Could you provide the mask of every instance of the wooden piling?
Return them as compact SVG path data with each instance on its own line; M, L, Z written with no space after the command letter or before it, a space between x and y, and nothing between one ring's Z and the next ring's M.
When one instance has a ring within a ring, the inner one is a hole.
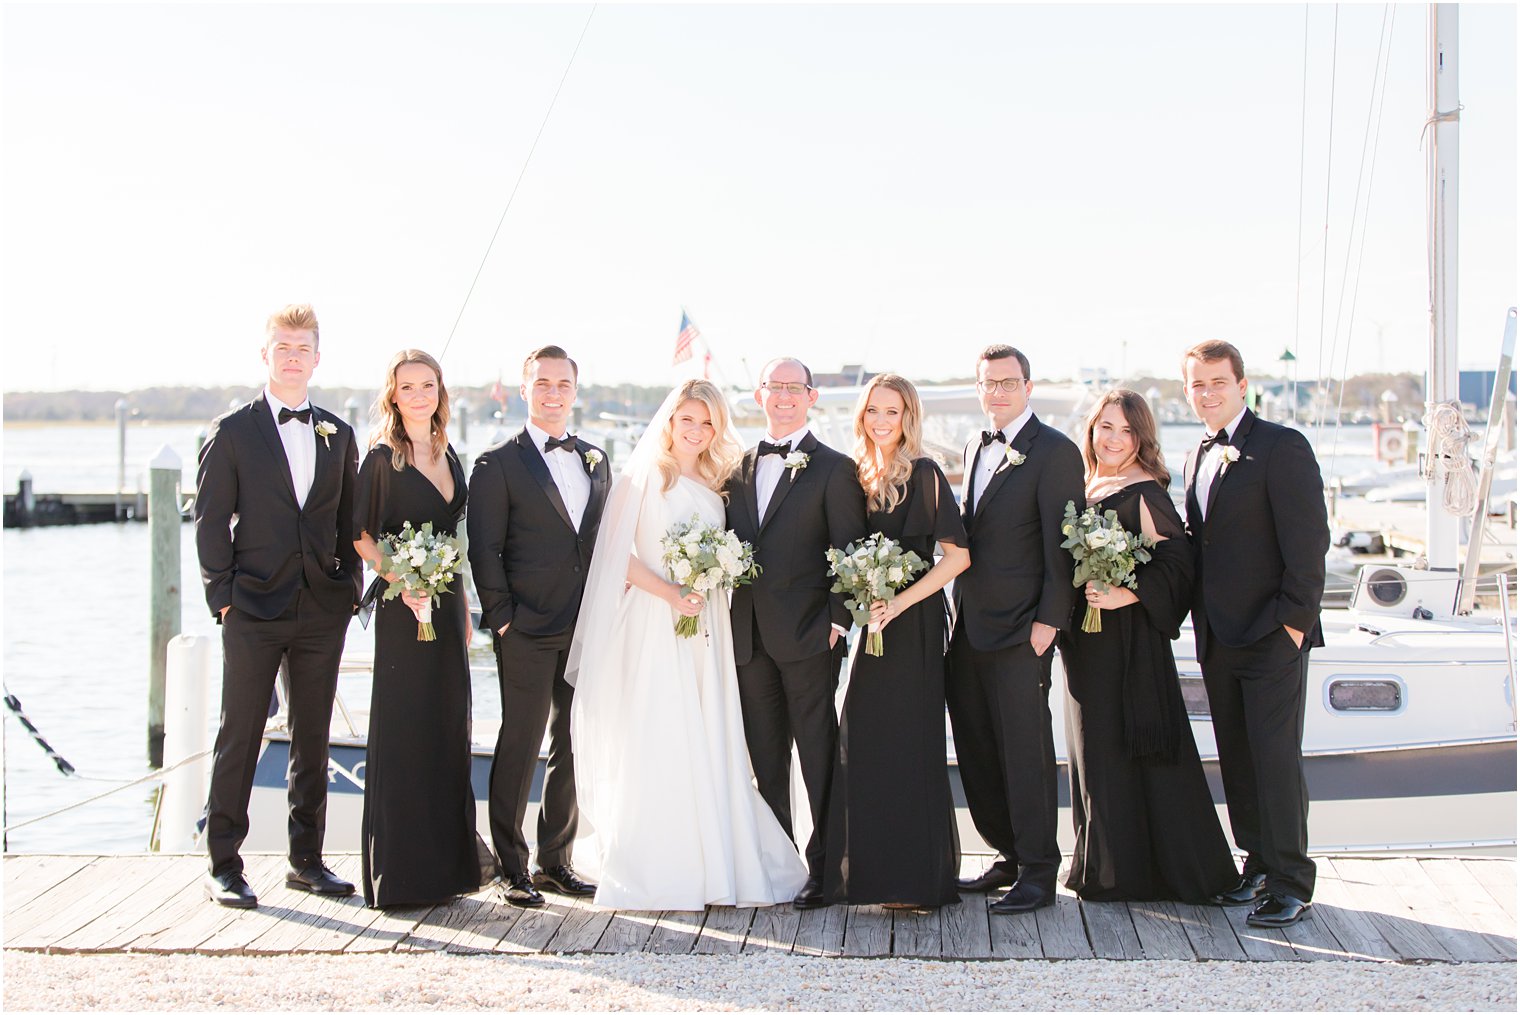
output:
M182 521L179 504L182 461L169 445L164 445L150 464L150 485L149 518L151 557L150 576L150 646L148 708L148 754L151 767L162 768L165 730L165 693L168 642L181 632L181 555Z

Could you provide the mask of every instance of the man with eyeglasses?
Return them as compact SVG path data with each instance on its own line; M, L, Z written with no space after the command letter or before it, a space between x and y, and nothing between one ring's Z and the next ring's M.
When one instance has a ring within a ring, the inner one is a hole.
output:
M993 345L982 351L977 367L979 400L990 428L970 440L965 448L962 510L972 562L954 583L955 623L951 641L946 693L961 777L972 819L979 833L1000 855L982 875L957 882L963 891L1009 890L988 908L998 915L1030 911L1052 904L1061 857L1056 836L1056 775L1049 697L1055 634L1069 625L1075 600L1072 557L1062 548L1061 524L1068 501L1085 504L1083 464L1077 446L1061 432L1037 420L1028 402L1032 391L1027 357L1009 345Z
M795 358L778 358L765 365L754 397L766 415L767 437L747 453L727 485L727 525L752 546L763 570L754 583L735 590L730 611L745 736L759 791L784 829L793 834L789 773L794 740L814 827L804 853L810 876L794 902L798 908L822 907L825 798L831 775L838 728L834 700L843 640L851 620L842 595L831 594L825 552L863 537L866 526L864 497L853 460L818 441L808 428L807 413L819 397L809 369Z

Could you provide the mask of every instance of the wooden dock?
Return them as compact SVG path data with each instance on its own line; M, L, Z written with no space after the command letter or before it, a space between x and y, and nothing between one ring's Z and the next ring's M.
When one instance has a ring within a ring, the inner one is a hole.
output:
M611 911L551 894L545 908L527 911L506 905L490 890L446 904L380 911L367 909L358 898L326 899L285 889L283 856L248 855L248 879L262 902L257 910L237 911L213 905L201 896L202 855L26 855L4 857L4 948L47 953L348 954L383 952L744 954L766 952L798 955L954 959L1163 959L1243 961L1516 962L1516 875L1514 859L1321 856L1313 916L1286 931L1247 928L1244 910L1168 903L1091 903L1061 891L1056 906L1016 917L988 916L984 894L967 894L958 905L923 914L866 906L797 911L789 905L760 909L709 907L705 913ZM340 877L358 879L359 856L345 853L328 859ZM967 857L966 870L981 870L983 857Z

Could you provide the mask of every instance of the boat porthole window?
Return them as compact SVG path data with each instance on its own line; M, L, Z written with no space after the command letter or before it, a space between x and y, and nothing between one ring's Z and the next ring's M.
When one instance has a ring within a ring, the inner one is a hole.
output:
M1326 695L1329 708L1336 712L1397 712L1403 709L1406 695L1401 681L1391 677L1384 679L1333 679L1328 682Z
M1380 606L1389 607L1397 605L1404 599L1408 591L1408 584L1399 572L1392 569L1385 568L1373 572L1366 580L1369 593L1374 601Z

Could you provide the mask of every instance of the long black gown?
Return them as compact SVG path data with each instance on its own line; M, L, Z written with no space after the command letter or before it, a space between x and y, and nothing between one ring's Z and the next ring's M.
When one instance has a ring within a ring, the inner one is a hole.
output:
M476 810L471 781L470 721L471 705L468 659L468 622L460 576L449 590L439 597L433 612L436 641L417 641L418 621L402 599L378 600L374 619L375 647L362 825L362 875L364 900L370 907L432 902L477 891L482 878L476 846ZM467 501L466 477L451 446L447 454L454 485L453 499L447 503L438 488L411 464L395 472L389 447L377 444L360 466L355 501L355 527L375 537L399 533L407 520L417 529L431 521L435 532L456 534Z
M940 592L915 605L893 620L883 632L884 654L876 658L863 652L864 631L859 633L839 729L838 745L828 801L824 895L837 903L937 906L958 902L959 847L946 762L945 705L946 598ZM930 459L915 461L903 501L891 513L869 512L868 532L881 532L932 565L936 542L968 545L950 484Z
M1152 560L1136 568L1138 602L1102 613L1102 631L1088 634L1080 630L1087 603L1079 597L1069 630L1059 637L1066 678L1066 731L1076 843L1066 885L1084 900L1174 900L1197 903L1236 884L1238 874L1215 810L1183 704L1172 646L1192 601L1193 560L1180 517L1165 490L1155 481L1142 481L1111 494L1097 505L1099 511L1113 509L1128 532L1141 533L1140 501L1144 498L1159 536L1169 537L1152 549Z

